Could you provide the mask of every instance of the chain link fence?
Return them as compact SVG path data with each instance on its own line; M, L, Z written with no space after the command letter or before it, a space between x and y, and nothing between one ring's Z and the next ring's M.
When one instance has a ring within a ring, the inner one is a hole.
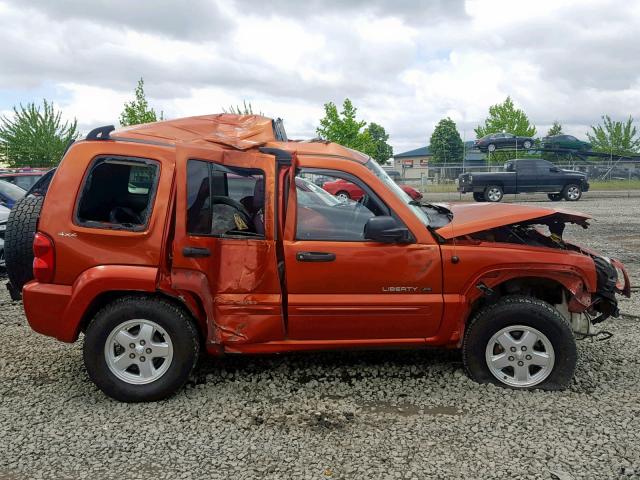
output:
M588 163L581 162L559 163L555 164L558 168L587 173L592 190L640 190L640 160L608 161ZM396 179L399 183L410 185L424 192L456 192L458 176L463 173L476 172L499 172L504 171L504 165L500 164L486 165L474 165L451 164L447 165L429 166L408 169L398 172Z

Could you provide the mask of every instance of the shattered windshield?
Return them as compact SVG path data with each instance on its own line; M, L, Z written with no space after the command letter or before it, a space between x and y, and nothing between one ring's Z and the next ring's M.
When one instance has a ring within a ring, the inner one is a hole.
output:
M378 163L371 159L364 165L371 171L400 199L408 205L424 225L428 227L438 228L449 223L452 217L451 211L442 206L429 204L421 204L420 202L412 200L410 196L406 193L400 187L381 167Z

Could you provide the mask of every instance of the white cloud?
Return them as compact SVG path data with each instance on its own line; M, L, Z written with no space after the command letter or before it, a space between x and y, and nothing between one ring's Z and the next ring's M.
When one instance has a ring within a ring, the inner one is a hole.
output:
M143 75L150 104L170 117L211 113L246 99L267 115L283 117L291 137L312 137L326 101L340 102L350 96L363 118L384 125L397 152L425 144L438 119L450 115L467 138L487 114L488 107L510 95L544 134L554 119L563 122L568 131L580 136L605 113L620 118L640 113L640 5L603 0L514 2L505 0L432 1L326 0L260 2L252 0L194 0L189 10L166 0L139 0L126 16L121 13L132 5L124 0L89 5L82 0L43 1L0 0L0 110L6 110L19 100L11 98L16 89L39 91L45 84L61 95L54 99L67 116L76 116L84 130L99 124L116 123L124 102L130 99L137 79Z

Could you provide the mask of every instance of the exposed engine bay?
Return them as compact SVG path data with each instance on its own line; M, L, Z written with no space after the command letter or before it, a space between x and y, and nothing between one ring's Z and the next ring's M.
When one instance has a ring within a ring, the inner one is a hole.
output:
M589 325L600 323L611 316L618 317L619 313L617 304L616 293L630 296L629 281L618 262L566 241L562 237L567 223L576 223L587 229L589 224L585 221L578 222L554 216L550 216L523 222L495 227L487 230L476 232L456 238L456 241L479 242L507 243L574 251L593 258L597 277L597 291L593 294L592 303L582 315L569 312L564 298L562 304L555 305L572 324L576 332L589 335ZM584 314L587 318L580 318Z

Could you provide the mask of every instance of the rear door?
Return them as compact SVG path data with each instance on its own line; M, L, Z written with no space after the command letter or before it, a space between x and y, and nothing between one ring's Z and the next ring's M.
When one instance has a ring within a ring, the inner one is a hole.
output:
M277 266L275 239L275 164L273 156L258 153L187 147L177 147L177 181L175 238L173 243L172 286L177 290L187 290L198 295L208 316L208 343L243 344L282 340L284 331L282 319L280 283Z
M315 168L301 160L297 172L295 193L289 195L284 242L284 250L288 299L288 337L297 340L322 340L327 341L383 339L405 341L410 338L420 340L437 333L443 309L440 255L438 246L433 240L423 241L429 235L424 224L411 244L393 244L368 241L364 237L364 226L370 218L380 215L391 215L404 222L391 205L383 200L380 190L376 191L361 178L338 168L327 169ZM325 191L313 192L307 179L319 174L334 178L342 178L357 185L365 194L359 202L322 195Z

